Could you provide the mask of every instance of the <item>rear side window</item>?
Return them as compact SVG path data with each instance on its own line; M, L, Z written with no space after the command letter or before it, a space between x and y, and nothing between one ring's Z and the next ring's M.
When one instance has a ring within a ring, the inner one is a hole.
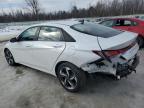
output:
M62 30L63 34L63 35L65 42L76 42L76 40L72 37L64 30Z
M116 26L131 26L132 24L132 22L128 20L117 20L116 22Z
M84 24L78 24L71 26L71 28L82 33L88 34L91 35L105 38L112 37L121 33L122 33L122 31L116 30L102 25L89 22L85 22Z
M61 29L53 27L41 27L39 34L39 36L38 40L41 41L63 41L63 38Z
M134 26L138 25L138 23L130 20L116 20L116 22L115 26Z

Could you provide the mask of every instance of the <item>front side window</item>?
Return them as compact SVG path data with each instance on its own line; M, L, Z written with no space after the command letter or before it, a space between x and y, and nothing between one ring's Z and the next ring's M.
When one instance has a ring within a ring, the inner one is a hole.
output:
M41 41L62 41L63 39L61 30L59 28L51 27L41 27L39 34L39 36L38 40Z
M105 22L99 23L105 26L112 27L114 22L115 21L109 20L107 21L103 21Z
M71 26L71 28L77 31L85 34L89 34L89 35L101 37L106 38L114 36L119 34L123 32L109 27L108 27L98 24L87 22L83 23L85 24L78 24Z
M116 26L132 26L134 24L129 20L117 20L116 22Z
M37 36L38 38L37 34L36 34L39 27L33 27L31 28L30 28L25 31L19 36L19 40L22 41L33 41L37 40Z

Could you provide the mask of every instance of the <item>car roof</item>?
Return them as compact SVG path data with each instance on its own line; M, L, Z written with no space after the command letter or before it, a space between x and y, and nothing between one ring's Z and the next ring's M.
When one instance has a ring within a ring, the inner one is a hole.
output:
M56 21L47 21L47 22L34 25L33 25L30 27L37 26L53 26L58 27L71 26L77 24L81 23L80 22L76 20L60 20Z

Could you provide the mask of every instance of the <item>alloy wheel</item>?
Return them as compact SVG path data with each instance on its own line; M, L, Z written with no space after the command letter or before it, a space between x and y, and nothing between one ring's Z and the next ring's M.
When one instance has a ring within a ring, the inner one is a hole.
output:
M75 73L72 71L73 70L68 67L63 67L60 71L59 76L60 74L60 80L63 86L68 89L74 89L77 85L77 79Z
M13 65L14 64L14 60L12 55L10 51L8 50L5 51L5 56L8 63L8 64Z

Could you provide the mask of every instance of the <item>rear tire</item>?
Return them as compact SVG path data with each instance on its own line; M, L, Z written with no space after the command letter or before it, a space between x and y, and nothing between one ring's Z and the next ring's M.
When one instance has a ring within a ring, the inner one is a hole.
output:
M9 49L5 49L5 51L4 52L7 63L11 66L16 66L16 63L14 59L12 54Z
M86 82L86 76L85 72L80 69L74 65L70 63L65 63L61 64L58 68L57 72L57 76L60 82L64 89L65 88L67 91L72 92L77 92L83 88L85 86Z
M142 48L144 44L144 39L143 38L139 36L137 39L137 41L139 45L140 48Z

